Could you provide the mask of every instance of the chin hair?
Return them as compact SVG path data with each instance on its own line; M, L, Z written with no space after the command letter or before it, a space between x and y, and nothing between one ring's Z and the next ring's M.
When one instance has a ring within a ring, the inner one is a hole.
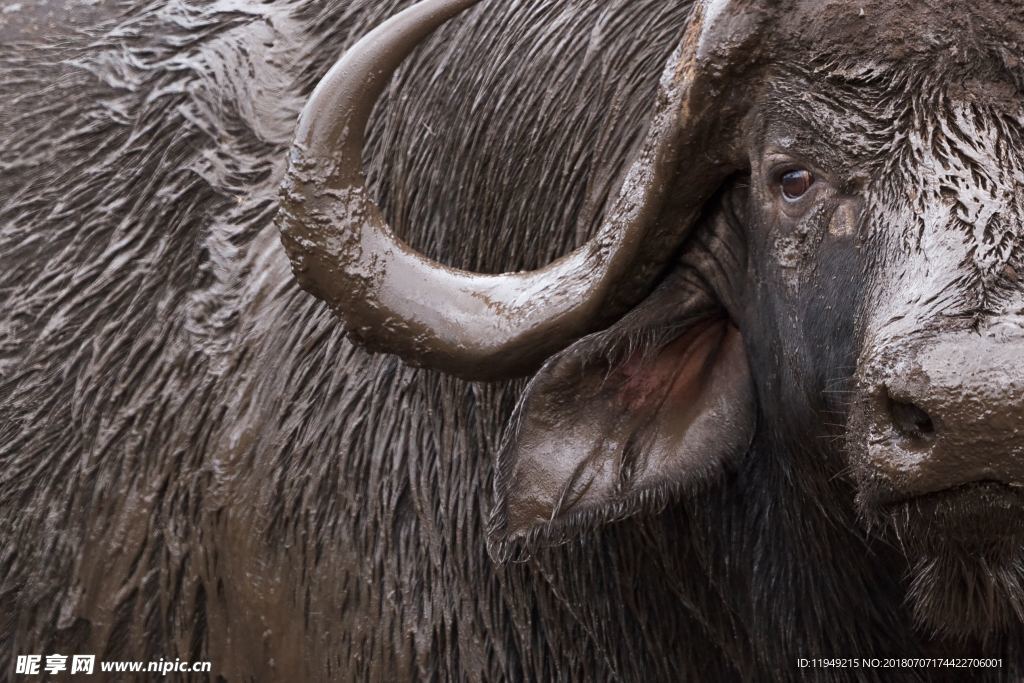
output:
M1024 620L1024 548L1015 543L999 548L975 548L946 544L913 549L910 553L908 603L917 626L934 637L949 640L985 642L1000 639L1010 633L1020 631Z
M907 605L917 627L930 637L949 642L991 645L1024 636L1024 496L1003 486L985 485L972 490L924 496L901 504L882 507L861 504L860 513L869 533L883 538L904 555L907 573Z

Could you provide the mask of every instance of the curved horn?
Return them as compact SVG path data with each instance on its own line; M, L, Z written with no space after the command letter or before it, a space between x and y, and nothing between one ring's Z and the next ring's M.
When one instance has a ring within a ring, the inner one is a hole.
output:
M397 354L410 364L435 368L470 379L495 379L525 374L573 340L613 321L644 296L727 169L709 170L706 131L693 122L722 116L720 109L708 118L712 97L695 97L698 54L706 51L702 41L703 8L698 6L682 45L671 60L662 80L656 114L642 151L625 180L615 207L596 236L582 247L536 271L488 275L454 269L425 258L396 237L367 193L361 167L364 132L374 103L403 59L438 26L479 0L424 0L386 21L353 46L319 83L301 114L284 184L278 224L299 284L329 303L353 337L371 350ZM672 200L673 220L660 220L670 189L678 187L679 159L694 156L698 147L703 159L682 173L692 193L681 201ZM707 0L716 7L722 0Z

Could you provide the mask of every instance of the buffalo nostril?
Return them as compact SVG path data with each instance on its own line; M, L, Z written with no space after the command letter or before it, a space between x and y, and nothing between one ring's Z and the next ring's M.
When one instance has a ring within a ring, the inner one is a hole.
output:
M913 403L895 399L889 396L888 401L888 407L895 429L904 436L916 439L927 439L933 437L935 432L934 424L928 413Z

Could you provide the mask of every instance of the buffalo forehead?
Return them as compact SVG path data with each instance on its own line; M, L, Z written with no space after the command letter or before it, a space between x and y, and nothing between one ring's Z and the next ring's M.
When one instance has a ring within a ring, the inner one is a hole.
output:
M1017 49L1024 33L1024 10L1019 3L1005 0L980 0L976 2L951 2L943 0L793 0L777 5L776 39L781 46L841 49L850 55L873 59L900 61L979 44Z

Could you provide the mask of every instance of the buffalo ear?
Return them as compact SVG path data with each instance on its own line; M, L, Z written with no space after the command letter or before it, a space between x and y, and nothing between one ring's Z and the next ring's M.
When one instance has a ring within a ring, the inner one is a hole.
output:
M747 452L754 433L756 414L754 393L742 336L726 317L710 313L707 296L699 291L683 297L679 288L693 285L670 278L634 311L608 330L586 337L548 361L530 383L517 408L498 458L495 507L490 520L489 549L495 560L504 561L514 554L525 555L534 544L560 544L581 531L642 512L655 512L690 488L705 482ZM652 315L661 321L652 326Z

